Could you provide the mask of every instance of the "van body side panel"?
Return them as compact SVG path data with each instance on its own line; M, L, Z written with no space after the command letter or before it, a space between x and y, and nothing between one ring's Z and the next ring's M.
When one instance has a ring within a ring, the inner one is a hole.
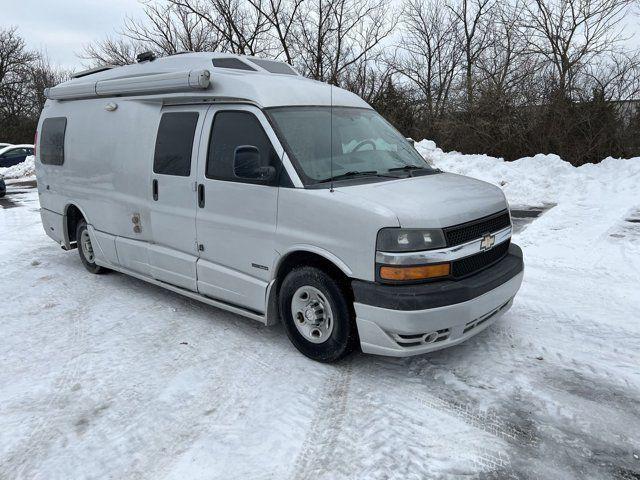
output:
M278 203L277 247L282 257L296 249L296 245L312 245L315 249L303 247L298 249L315 252L331 261L331 256L322 255L322 251L329 252L341 261L335 263L346 275L359 279L373 281L375 277L375 243L379 228L399 226L398 219L392 212L378 204L346 195L337 190L332 192L328 189L301 189L281 188Z
M104 266L113 266L119 264L116 247L116 237L107 233L95 230L90 224L88 228L94 251L96 261Z
M196 257L190 254L183 253L176 250L158 245L149 245L148 254L151 275L157 279L180 287L195 291L197 290L196 281Z
M115 243L119 264L125 268L147 276L152 276L151 272L151 268L149 264L147 242L129 239L122 237L115 237Z
M41 208L40 213L44 231L51 238L55 241L60 244L64 243L64 216L58 213L52 211L45 208Z
M38 188L42 207L63 215L68 204L74 204L84 213L88 222L97 230L120 236L146 241L150 240L148 193L150 162L154 144L160 105L118 98L74 101L66 102L48 101L40 122L49 117L67 117L64 147L64 165L42 165L37 158ZM134 214L140 217L141 233L134 233L132 219ZM104 106L114 99L119 107L114 111L106 111Z

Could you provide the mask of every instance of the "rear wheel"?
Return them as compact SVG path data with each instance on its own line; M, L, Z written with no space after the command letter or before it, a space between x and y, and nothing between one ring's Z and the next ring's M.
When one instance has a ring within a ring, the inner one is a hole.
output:
M288 337L297 349L309 358L323 362L331 362L339 360L352 351L357 342L357 337L352 304L348 298L344 286L325 272L313 267L304 267L293 270L285 278L280 289L279 308Z
M109 270L100 266L95 263L95 256L89 233L87 226L86 221L82 219L78 222L76 230L76 238L78 246L78 250L82 263L89 272L96 274L106 273Z

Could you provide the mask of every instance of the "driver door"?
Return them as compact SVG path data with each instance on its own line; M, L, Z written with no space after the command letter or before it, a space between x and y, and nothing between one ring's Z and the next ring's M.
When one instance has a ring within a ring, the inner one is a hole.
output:
M215 106L208 111L204 127L198 167L198 202L196 225L199 254L197 265L197 288L201 294L261 313L265 312L267 287L272 275L271 270L276 258L275 239L278 194L283 150L262 112L256 107L245 105L235 105L231 107ZM268 178L247 178L242 172L249 160L260 163L259 171L272 173Z

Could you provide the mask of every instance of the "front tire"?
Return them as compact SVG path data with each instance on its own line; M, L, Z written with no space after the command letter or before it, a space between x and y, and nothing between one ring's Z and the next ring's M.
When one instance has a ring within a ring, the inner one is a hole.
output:
M87 226L86 221L83 219L78 222L76 230L76 239L80 258L83 264L88 271L94 274L101 274L105 273L109 270L100 266L95 263L95 256L91 242L91 240Z
M352 351L357 343L357 336L352 303L348 298L346 287L325 272L313 267L301 267L290 272L285 278L280 289L279 306L282 320L289 339L300 352L311 359L322 362L334 362L344 357Z

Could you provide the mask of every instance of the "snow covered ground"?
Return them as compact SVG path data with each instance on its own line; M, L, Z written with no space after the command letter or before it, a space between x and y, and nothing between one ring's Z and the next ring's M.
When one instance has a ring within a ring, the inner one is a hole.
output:
M268 328L117 273L95 277L84 270L75 251L65 253L45 236L40 224L36 191L10 183L8 196L0 205L0 289L2 293L0 357L0 478L58 479L99 478L236 479L408 479L445 478L636 479L640 477L640 163L640 159L612 160L575 169L551 154L507 163L488 157L442 153L426 140L417 147L441 168L475 176L503 186L512 206L550 208L514 237L525 251L525 281L512 309L493 326L458 347L411 359L393 359L357 354L337 365L323 365L305 359L289 344L281 327Z
M0 168L0 175L3 175L7 179L17 179L22 178L31 177L35 176L35 160L34 156L28 156L25 161L13 166L9 167L4 167Z

